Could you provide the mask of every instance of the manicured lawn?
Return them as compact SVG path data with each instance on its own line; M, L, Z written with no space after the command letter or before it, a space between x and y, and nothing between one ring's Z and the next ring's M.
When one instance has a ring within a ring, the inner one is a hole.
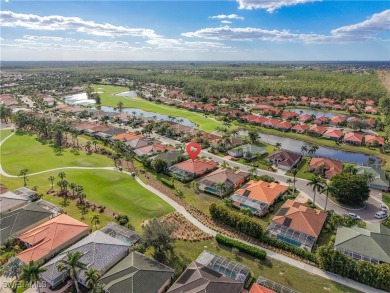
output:
M382 199L385 204L390 208L390 193L383 192L382 195Z
M308 171L311 158L309 157L303 157L301 161L297 166L298 172L296 175L297 178L310 179L313 175L314 174ZM293 176L289 170L286 174L286 175Z
M123 173L106 170L65 170L66 178L69 182L74 182L83 186L88 199L98 205L102 205L117 214L125 214L129 216L131 224L133 224L138 232L142 232L141 225L143 221L155 217L159 217L173 211L173 208L157 196L141 186L131 177ZM51 188L50 183L47 178L52 175L56 177L56 182L58 182L58 171L28 177L28 187L39 186L38 192L44 194L44 198L56 204L64 202L62 198L51 196L45 194ZM9 178L3 177L1 181L10 189L14 189L20 187L23 183L21 178ZM73 203L65 207L65 211L70 215L80 219L81 217L81 212ZM86 223L90 223L89 214L85 218ZM55 185L54 189L60 188ZM107 221L110 219L101 219Z
M240 253L238 259L231 253L231 249L217 244L214 238L213 240L188 243L184 241L177 241L175 244L175 251L177 255L181 256L186 264L197 258L204 249L222 256L231 260L236 261L248 267L254 274L256 280L260 275L267 278L303 293L322 292L360 292L358 291L315 275L278 261L268 258L264 261L256 262L253 257ZM191 249L187 249L190 245Z
M199 129L210 132L214 131L216 127L224 125L220 122L210 117L209 118L200 113L193 112L183 109L179 109L175 107L157 104L140 98L133 98L117 96L113 94L129 90L124 87L120 87L100 85L94 85L94 90L100 92L105 92L100 94L101 100L102 105L117 107L118 102L122 100L124 107L141 109L147 111L159 113L167 115L178 116L184 117L197 124Z
M14 131L10 129L2 129L4 130L0 130L0 141L7 137L9 135Z
M113 160L97 154L88 155L83 151L79 151L79 153L73 153L71 149L63 149L59 155L50 144L43 144L36 139L36 136L27 134L17 134L17 133L5 141L1 147L1 161L4 171L10 174L18 175L20 171L25 168L29 169L29 174L54 168L65 167L109 167L114 166ZM80 139L79 139L80 143L84 142Z

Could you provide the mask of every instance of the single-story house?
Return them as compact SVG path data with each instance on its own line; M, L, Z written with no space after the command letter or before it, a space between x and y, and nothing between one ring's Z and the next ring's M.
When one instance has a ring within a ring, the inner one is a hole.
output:
M367 106L366 108L365 106L365 113L370 114L377 114L378 112L378 111L375 107L371 106Z
M356 169L357 169L357 173L358 175L362 175L365 173L369 173L373 174L374 178L374 180L370 182L369 183L369 188L383 191L387 191L389 187L389 182L386 177L385 171L383 170L378 166L357 166Z
M382 147L384 145L384 141L383 137L372 135L365 135L364 140L366 145L373 145L377 144L377 146Z
M334 248L340 251L358 261L361 260L376 264L385 263L390 263L390 230L380 223L367 223L366 229L355 226L351 227L344 227L342 226L338 228L334 245Z
M99 279L99 283L102 285L105 292L114 293L121 293L125 292L130 293L162 293L169 284L174 274L174 270L173 269L158 262L138 252L134 251L119 262L109 270Z
M16 255L18 258L27 264L32 260L35 261L44 261L75 242L89 234L89 226L75 219L64 214L62 214L36 227L25 232L18 236L18 239L24 243L28 248Z
M330 124L336 126L341 125L346 122L346 118L341 116L335 116L331 117L331 119Z
M308 132L311 132L316 134L316 136L321 136L326 132L327 128L322 126L316 125L314 125L309 128Z
M158 153L164 152L167 151L174 151L175 149L174 147L166 145L159 143L156 143L149 145L133 150L136 155L140 156L144 155L148 156L152 156Z
M262 124L263 127L270 128L275 128L276 125L280 123L280 121L272 118L265 120Z
M268 212L268 208L272 205L288 190L287 186L274 182L266 182L261 180L257 181L251 180L246 184L236 191L230 199L233 205L234 206L240 209L249 207L256 216L262 216ZM252 199L249 201L243 199L245 198Z
M302 248L311 251L316 241L320 234L327 217L327 212L309 208L303 204L292 200L287 200L278 211L272 220L271 224L267 228L266 234L294 246Z
M300 124L293 126L291 129L292 132L297 133L301 133L301 134L305 132L309 127L307 124Z
M116 135L112 137L114 140L119 140L123 142L125 142L133 140L138 138L142 138L144 137L143 135L132 132L125 132Z
M258 154L263 155L267 153L265 149L253 144L244 144L246 145L239 146L232 149L228 151L228 154L233 157L240 158L238 157L243 157L247 160L250 160L256 157Z
M362 145L363 141L363 136L361 134L357 133L356 133L350 132L352 133L346 133L344 136L344 142L347 143L355 145Z
M142 136L141 137L137 137L133 139L129 140L128 140L124 143L131 149L135 149L147 146L151 144L153 144L154 140L153 139Z
M316 125L322 125L328 123L329 119L327 116L319 116L321 117L317 117L313 123Z
M223 197L232 191L237 188L245 182L249 176L249 173L242 171L236 171L229 169L221 168L205 176L199 180L196 184L197 188L202 191L213 194L218 196ZM225 187L221 188L218 184L222 184L220 183L225 183Z
M298 116L298 121L303 122L301 123L305 123L311 121L313 118L313 116L309 114L302 114Z
M286 171L290 170L297 165L300 161L302 157L302 155L282 150L275 152L266 158L272 163L272 164L277 165L279 169L286 170Z
M323 135L323 137L329 139L337 141L340 140L343 135L343 133L340 129L334 128L328 128L326 132Z
M286 120L290 120L295 118L299 115L295 112L291 111L283 111L282 116L282 118Z
M47 270L41 274L42 279L48 283L53 288L62 283L67 276L65 272L59 271L57 266L61 263L61 260L66 259L68 253L73 253L80 252L82 255L80 261L86 264L88 269L91 268L95 269L101 275L108 271L113 266L127 255L129 251L129 247L128 244L112 237L101 231L96 231L76 243L45 264L42 268ZM87 287L86 280L85 269L78 270L78 282Z
M183 273L170 288L167 292L170 293L197 292L208 293L222 292L231 293L241 293L245 283L250 273L249 269L237 263L206 251L204 251L198 258L189 265Z
M2 245L8 237L14 237L19 235L26 231L35 227L45 222L50 219L53 215L51 212L43 208L42 206L35 202L32 202L20 208L1 216L0 219L0 244Z
M327 177L325 178L330 179L334 176L342 172L343 164L342 162L325 158L312 158L309 164L309 170L312 172L317 172L321 175Z
M174 165L169 168L169 173L176 176L180 181L189 181L195 178L199 177L216 169L218 165L218 163L212 160L207 161L197 160L191 161L193 160L187 160Z
M274 128L279 130L282 131L287 131L291 129L293 125L292 124L291 122L287 121L283 121L274 126Z

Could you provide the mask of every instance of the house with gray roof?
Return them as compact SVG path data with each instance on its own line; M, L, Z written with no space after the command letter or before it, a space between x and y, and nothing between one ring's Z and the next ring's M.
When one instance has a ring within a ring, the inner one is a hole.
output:
M46 271L41 274L41 278L48 283L51 287L55 287L61 283L66 277L65 272L60 272L57 267L61 260L65 258L68 252L74 253L78 251L82 253L81 262L87 264L87 269L79 271L78 280L80 284L86 286L86 277L85 273L88 269L93 268L98 271L101 276L127 255L129 250L129 245L122 241L114 238L101 231L96 231L86 237L62 252L43 266Z
M378 166L356 166L357 172L358 175L363 175L365 172L373 174L374 180L370 182L369 183L369 188L370 188L383 191L387 191L389 187L389 182L386 178L385 171L383 170Z
M383 263L390 263L390 229L379 223L367 223L366 229L355 226L350 228L346 227L338 227L334 247L340 251L356 260L361 260L371 262L376 264Z
M2 245L8 237L14 237L19 235L28 230L37 226L50 219L53 215L51 212L43 208L42 206L35 202L26 205L20 208L10 212L0 217L0 244Z
M250 273L249 269L239 264L205 250L196 260L191 263L171 287L168 291L168 293L182 293L186 292L197 293L213 293L217 292L230 293L237 293L241 292Z
M125 142L125 144L131 149L135 149L147 146L148 145L153 144L154 140L152 138L144 137L138 137L136 138Z
M11 212L16 209L20 208L29 203L31 200L22 193L15 193L12 191L8 191L0 195L0 214L2 215Z
M170 282L174 274L174 270L173 269L143 255L143 254L137 252L133 252L119 262L100 278L99 282L103 287L104 291L108 293L151 293L164 292L165 289Z
M263 155L267 153L265 149L253 144L244 144L246 145L239 146L232 149L228 151L229 155L237 158L242 157L247 160L250 160L254 158L258 155Z
M186 159L184 158L188 158L188 155L187 157L180 151L169 151L167 152L162 152L153 157L153 159L158 158L159 158L167 162L168 167L169 167L179 162L181 158Z

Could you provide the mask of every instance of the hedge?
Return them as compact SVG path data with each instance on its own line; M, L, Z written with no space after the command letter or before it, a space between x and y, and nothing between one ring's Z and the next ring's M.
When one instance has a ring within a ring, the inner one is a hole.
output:
M211 204L209 209L211 214L212 218L217 220L247 235L258 239L263 233L263 229L259 222L256 221L252 218L239 212L234 211L222 204L217 205L216 203Z
M266 235L262 235L260 239L262 242L274 247L280 249L290 252L302 258L310 261L316 263L318 262L317 258L315 254L303 249L290 245L275 238Z
M231 239L221 235L222 234L217 234L216 237L216 241L221 244L231 247L236 248L240 251L255 257L261 260L265 260L266 258L266 251L263 250L246 244L236 240Z
M168 181L168 180L164 178L160 178L161 182L168 187L172 189L174 188L174 186L171 181Z

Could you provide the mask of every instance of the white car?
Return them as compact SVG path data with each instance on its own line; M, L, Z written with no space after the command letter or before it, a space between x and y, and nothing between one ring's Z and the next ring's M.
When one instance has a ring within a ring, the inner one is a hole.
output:
M381 203L380 206L381 211L389 212L388 211L388 207L385 205Z
M386 218L387 216L387 212L383 211L380 211L375 214L375 218L380 219Z
M361 220L361 217L358 215L354 213L348 213L349 216L355 219Z

